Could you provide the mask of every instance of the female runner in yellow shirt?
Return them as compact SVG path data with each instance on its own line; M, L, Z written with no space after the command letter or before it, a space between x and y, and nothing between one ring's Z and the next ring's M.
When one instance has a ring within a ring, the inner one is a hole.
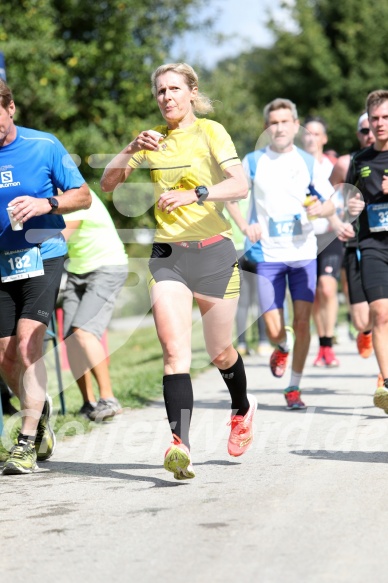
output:
M179 480L195 477L190 455L189 429L193 407L193 394L190 376L192 311L193 296L197 301L202 317L206 347L212 362L219 369L231 395L231 430L228 442L229 455L240 456L251 446L253 435L252 422L257 406L255 396L247 395L245 370L241 357L232 345L232 334L239 293L240 281L236 253L231 238L231 226L222 213L223 202L247 197L248 187L243 169L231 139L221 124L210 120L196 118L196 113L204 114L213 110L210 100L198 91L198 78L193 68L184 63L162 65L152 74L152 89L165 123L151 130L143 131L119 153L105 169L101 181L102 191L111 192L145 161L149 166L155 193L156 234L149 264L149 284L153 314L164 357L163 391L167 414L173 436L173 444L166 450L164 467Z

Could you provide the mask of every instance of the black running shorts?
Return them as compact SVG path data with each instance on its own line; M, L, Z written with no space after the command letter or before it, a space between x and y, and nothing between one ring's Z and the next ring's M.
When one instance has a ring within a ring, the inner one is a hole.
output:
M341 267L343 256L343 243L336 238L335 237L324 249L320 251L317 257L317 277L326 275L331 276L338 281L340 277Z
M363 287L368 303L381 299L388 299L388 249L382 249L370 248L361 251L361 278Z
M351 305L367 301L367 299L362 285L361 276L360 262L358 257L359 253L357 248L353 247L346 247L344 255L344 267L346 272L349 294L349 300Z
M180 282L187 286L193 293L196 292L208 296L227 299L238 297L240 288L240 276L236 250L231 240L225 238L220 241L200 249L192 247L184 248L176 244L154 243L149 264L148 286L150 290L155 283L168 280Z
M43 260L44 271L44 275L4 283L0 281L0 337L3 338L16 335L17 324L20 318L24 318L41 322L48 326L55 306L59 289L64 263L64 256Z

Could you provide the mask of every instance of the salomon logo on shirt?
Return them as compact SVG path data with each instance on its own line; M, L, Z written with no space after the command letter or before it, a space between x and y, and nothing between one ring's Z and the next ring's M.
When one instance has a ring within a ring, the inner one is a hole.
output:
M4 188L14 186L20 186L20 182L14 182L13 180L13 176L11 171L2 171L4 172L0 172L0 179L1 183L0 184L0 188Z

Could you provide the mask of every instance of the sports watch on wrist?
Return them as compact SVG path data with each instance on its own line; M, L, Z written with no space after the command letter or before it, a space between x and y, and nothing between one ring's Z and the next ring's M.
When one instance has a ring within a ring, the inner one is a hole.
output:
M47 198L47 199L51 207L51 209L48 214L50 214L54 211L58 209L59 204L57 199L53 197L52 197Z
M197 199L197 204L202 205L207 198L209 194L209 192L206 186L200 185L202 186L198 186L195 188L195 192L197 196L198 200Z

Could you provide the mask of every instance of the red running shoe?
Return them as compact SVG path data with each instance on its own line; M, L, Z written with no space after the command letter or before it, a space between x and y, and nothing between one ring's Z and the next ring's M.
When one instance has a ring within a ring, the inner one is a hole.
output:
M327 347L323 347L324 353L324 357L325 363L327 367L337 367L341 364L340 363L337 357L336 357L332 347L326 346Z
M321 367L325 366L324 349L325 348L321 346L320 345L318 354L313 363L313 366L316 367Z
M252 395L248 393L249 409L245 416L239 415L232 415L231 419L228 423L231 427L231 429L228 441L228 451L229 455L236 457L240 456L246 452L252 444L253 438L253 421L257 406L256 398Z
M287 403L287 409L304 409L307 407L301 399L301 390L297 387L293 386L288 388L284 391L284 395Z
M369 358L373 352L372 332L366 333L360 332L357 336L357 348L359 353L362 358Z
M289 353L282 350L276 347L270 358L270 368L272 373L275 377L279 378L283 376L286 370L287 362Z

